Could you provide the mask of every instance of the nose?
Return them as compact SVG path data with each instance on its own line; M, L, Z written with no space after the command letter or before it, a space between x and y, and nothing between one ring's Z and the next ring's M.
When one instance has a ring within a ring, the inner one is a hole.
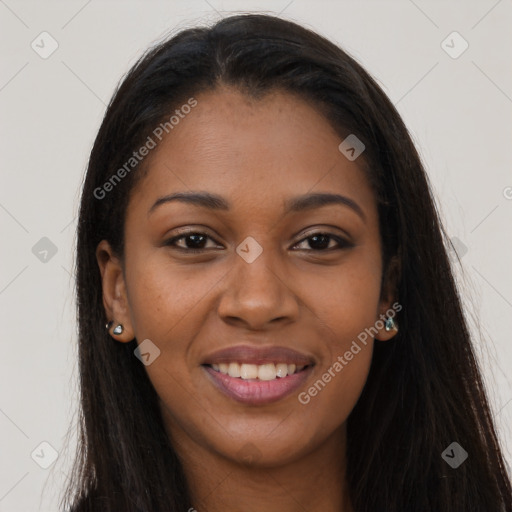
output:
M218 314L226 323L251 330L266 330L275 325L285 325L297 320L299 313L299 301L293 288L293 284L281 265L277 265L269 250L265 249L255 261L249 263L239 256L235 256L235 266L229 274L225 282L225 287L218 306Z

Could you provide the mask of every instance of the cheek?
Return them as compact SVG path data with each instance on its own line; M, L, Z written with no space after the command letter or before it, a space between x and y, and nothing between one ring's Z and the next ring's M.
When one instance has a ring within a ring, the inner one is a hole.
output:
M212 293L216 283L221 279L223 274L219 271L207 272L196 269L192 270L176 265L172 265L164 255L160 255L145 260L144 264L133 266L131 275L127 273L130 308L136 339L141 340L148 338L156 343L165 346L172 342L175 349L179 346L177 342L185 336L184 330L188 324L195 325L195 331L199 330L201 320L198 315L203 312L204 305L208 300L209 293Z
M317 439L327 436L347 420L359 398L366 382L371 362L373 344L370 340L366 345L357 342L358 347L349 344L347 350L341 353L329 366L318 369L307 388L301 391L297 398L302 409L301 418L301 424L304 432L314 432ZM320 426L317 418L321 418Z
M194 383L188 364L189 349L191 342L201 329L201 325L208 313L208 294L219 280L220 276L211 276L206 272L199 278L190 272L171 265L161 257L147 259L145 264L137 267L132 266L131 281L128 277L130 307L135 337L139 342L148 339L160 350L158 357L150 364L144 367L148 376L160 399L164 412L178 421L181 415L175 415L172 411L185 411L191 406ZM193 423L186 427L193 430Z
M194 377L191 373L193 355L191 349L198 334L207 328L204 326L213 310L212 298L215 293L215 287L219 284L226 272L219 269L204 271L171 264L163 251L159 254L142 258L132 258L130 267L127 263L127 276L131 316L135 337L139 342L148 339L160 350L158 357L149 365L145 366L146 371L158 394L168 406L183 409L190 397L184 390L194 388Z
M336 272L327 272L323 275L319 274L313 279L296 280L304 291L302 298L318 322L319 328L324 330L321 336L327 336L332 354L331 359L348 349L352 340L357 338L360 333L374 324L378 318L377 314L380 300L380 283L381 277L378 264L376 269L374 258L367 260L364 255L355 254L338 268Z
M312 306L320 338L324 343L322 347L320 363L315 370L315 374L307 388L303 389L297 400L304 409L303 419L307 423L315 423L314 418L324 417L322 429L329 430L346 420L356 403L366 382L371 364L375 323L379 318L377 314L380 296L380 275L378 262L373 258L367 260L363 255L360 259L355 257L345 267L335 274L330 274L328 279L320 279L314 287L309 284L306 302Z

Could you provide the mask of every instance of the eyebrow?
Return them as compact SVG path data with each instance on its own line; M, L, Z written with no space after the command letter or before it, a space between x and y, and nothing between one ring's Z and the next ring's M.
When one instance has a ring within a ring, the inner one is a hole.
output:
M323 193L311 193L300 196L293 197L285 201L285 214L293 212L297 212L309 210L333 204L339 204L349 207L366 222L366 217L361 207L353 200L345 196L339 194ZM207 192L191 191L173 193L159 198L151 207L148 212L148 216L160 205L175 201L178 201L213 210L222 211L228 211L230 208L230 204L223 196Z

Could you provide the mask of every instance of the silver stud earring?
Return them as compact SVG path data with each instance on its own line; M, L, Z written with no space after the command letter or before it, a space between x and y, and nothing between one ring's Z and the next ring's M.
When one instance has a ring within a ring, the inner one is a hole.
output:
M117 324L112 333L117 335L122 334L123 330L123 326L120 324ZM114 323L114 321L109 321L105 326L107 330L111 330L110 329Z
M388 332L394 330L398 330L398 329L394 320L392 317L388 317L385 322L385 330Z

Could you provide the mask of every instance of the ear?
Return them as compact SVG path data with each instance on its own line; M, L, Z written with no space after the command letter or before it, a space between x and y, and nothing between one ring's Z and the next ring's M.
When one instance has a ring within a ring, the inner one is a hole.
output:
M127 297L123 269L120 260L115 254L110 245L106 240L102 240L98 245L96 251L96 257L101 274L103 295L103 303L108 321L113 322L109 329L109 334L116 340L122 342L128 342L134 339L134 334ZM123 329L121 334L114 334L114 328L121 323Z
M378 332L375 337L379 341L387 341L394 337L398 331L398 322L396 318L396 313L403 308L397 301L397 294L398 284L401 273L400 263L397 256L393 256L389 262L386 274L384 277L381 292L381 299L379 303L379 310L377 315L376 326ZM390 317L393 318L395 327L389 331L386 330L385 325L386 319Z

